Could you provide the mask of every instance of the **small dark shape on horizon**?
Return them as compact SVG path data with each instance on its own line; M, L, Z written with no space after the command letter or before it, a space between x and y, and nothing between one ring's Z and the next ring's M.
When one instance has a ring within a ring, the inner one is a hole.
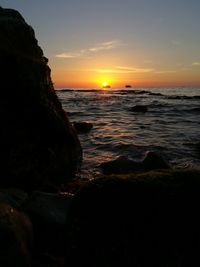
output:
M132 86L130 85L125 85L125 88L132 88Z

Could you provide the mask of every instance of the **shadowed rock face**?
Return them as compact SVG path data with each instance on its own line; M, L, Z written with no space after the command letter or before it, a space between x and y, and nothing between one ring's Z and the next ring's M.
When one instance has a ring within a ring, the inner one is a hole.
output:
M50 69L47 64L48 60L44 57L41 49L38 45L34 33L33 29L29 26L18 12L14 10L0 8L0 36L1 40L0 45L1 87L0 108L0 112L1 128L0 132L1 174L0 184L31 188L50 181L57 184L70 180L73 176L81 163L82 153L80 144L74 129L65 114L54 90L50 75Z
M8 267L17 266L26 267L30 266L30 258L31 260L30 254L32 243L33 236L32 235L32 225L27 216L13 208L9 205L4 203L0 203L0 267Z
M66 267L74 267L79 266L86 267L108 267L112 266L135 267L183 267L200 266L199 252L200 248L200 223L199 214L200 192L200 171L193 171L162 170L138 174L133 174L117 176L113 175L93 180L84 187L74 196L69 210L67 224L67 232Z

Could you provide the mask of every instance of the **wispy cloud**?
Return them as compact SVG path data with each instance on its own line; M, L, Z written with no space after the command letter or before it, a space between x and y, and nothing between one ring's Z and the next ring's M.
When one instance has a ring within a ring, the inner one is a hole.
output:
M88 71L94 71L100 73L108 73L119 74L134 73L132 74L141 73L148 73L163 74L174 73L178 72L175 70L171 70L159 71L153 68L149 68L135 67L119 66L117 66L113 68L103 69L91 69Z
M95 71L101 73L114 73L118 74L133 73L142 73L153 72L154 70L155 69L145 68L140 68L132 67L120 66L116 66L116 67L109 69L94 69L91 71Z
M98 52L104 50L108 50L113 49L121 45L122 44L121 41L117 40L111 40L113 41L104 42L94 47L92 47L88 49L87 49L83 52Z
M195 66L200 66L200 62L194 62L190 65Z
M81 53L67 52L68 53L64 53L58 54L55 56L58 58L76 58L80 56L81 54Z
M61 58L77 58L83 56L88 55L99 52L100 51L106 50L110 50L115 48L123 44L122 43L120 40L110 40L112 41L104 42L100 43L93 47L91 47L84 49L79 50L81 51L70 52L66 52L59 54L56 55L56 57Z
M141 73L152 72L155 70L151 68L144 68L134 67L120 66L115 67L119 70L126 72L133 73Z

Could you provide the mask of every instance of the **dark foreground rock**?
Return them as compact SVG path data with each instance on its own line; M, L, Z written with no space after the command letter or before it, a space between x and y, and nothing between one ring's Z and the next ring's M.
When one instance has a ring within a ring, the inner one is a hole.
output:
M33 227L34 235L33 258L32 264L36 267L40 266L42 267L46 266L51 267L59 267L63 266L63 262L65 257L65 249L66 243L65 228L68 215L68 211L71 201L72 196L65 194L52 194L41 192L33 192L27 201L24 206L24 210L31 220Z
M25 267L31 266L31 248L33 239L32 232L32 226L30 221L27 216L13 208L13 207L9 205L4 203L0 203L0 267L12 267L16 266Z
M40 225L45 223L53 225L64 226L66 223L66 219L68 210L71 202L72 196L73 195L63 194L56 194L41 192L37 192L37 191L32 193L30 197L27 200L24 206L27 214L28 212L30 219L31 217L33 221L38 221Z
M9 9L0 8L0 36L1 40L0 45L1 90L0 105L0 111L1 129L0 133L1 161L0 165L1 169L1 174L0 185L22 187L31 189L48 182L59 184L70 180L80 165L82 156L80 144L75 131L68 119L54 91L50 75L50 69L47 64L48 60L45 58L41 49L38 45L32 28L28 25L17 11Z
M199 256L200 246L200 219L199 214L200 204L200 172L196 171L167 171L151 172L136 175L116 176L109 176L91 182L76 194L72 203L68 218L67 233L66 266L71 267L79 266L86 267L134 266L147 267L183 267L200 266L200 260Z
M1 189L0 192L0 203L4 203L9 205L17 209L21 209L22 207L26 202L28 198L28 194L21 190L14 188L11 188L7 189Z

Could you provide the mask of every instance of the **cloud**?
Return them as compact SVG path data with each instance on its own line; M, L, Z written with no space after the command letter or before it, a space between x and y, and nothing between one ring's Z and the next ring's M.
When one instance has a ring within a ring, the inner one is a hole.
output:
M152 68L144 68L138 67L116 66L116 67L109 69L94 69L89 71L95 71L101 73L109 73L118 74L135 73L148 73L163 74L174 73L178 72L176 70L172 70L158 71Z
M112 41L104 42L100 44L95 47L92 47L85 51L88 52L98 52L104 50L108 50L113 49L121 45L121 42L118 40L114 40Z
M122 43L120 40L110 40L112 41L104 42L100 43L93 47L90 47L86 49L81 49L80 51L72 52L67 52L55 55L57 56L55 57L62 58L77 58L86 55L88 55L99 52L100 51L106 50L110 50L115 48L123 44Z
M82 54L78 53L68 52L69 53L65 53L57 54L56 57L61 58L76 58L80 56Z
M119 70L131 73L141 73L152 72L155 70L151 68L139 68L133 67L121 66L117 66L117 70L118 68Z
M130 67L120 66L116 66L115 68L109 69L96 69L92 70L100 73L115 73L119 74L122 73L120 74L131 73L144 73L153 72L154 70L155 69L143 68Z
M200 62L194 62L193 61L192 66L200 66Z

